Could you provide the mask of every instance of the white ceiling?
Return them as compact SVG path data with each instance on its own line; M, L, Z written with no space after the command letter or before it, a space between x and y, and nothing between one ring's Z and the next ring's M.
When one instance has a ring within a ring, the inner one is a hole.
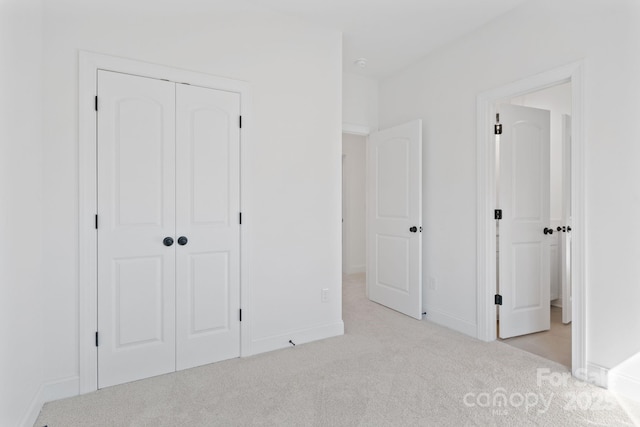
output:
M296 16L323 26L339 29L343 32L343 50L344 71L351 72L374 78L381 78L406 67L420 59L433 50L448 43L481 26L496 17L523 3L528 0L253 0L252 3L286 14ZM354 61L362 57L368 58L368 65L363 69L354 65Z

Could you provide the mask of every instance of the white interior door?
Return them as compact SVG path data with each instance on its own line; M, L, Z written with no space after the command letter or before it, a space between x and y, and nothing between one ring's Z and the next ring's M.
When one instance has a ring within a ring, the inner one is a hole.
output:
M177 178L177 271L177 370L183 369L240 356L239 283L240 262L239 223L239 177L240 131L238 123L240 112L240 94L186 85L176 84L176 124L177 146L176 162Z
M503 218L500 222L499 282L503 303L500 307L500 338L506 338L550 329L550 257L549 250L551 234L545 234L545 228L550 229L550 115L549 111L513 105L501 105L499 111L504 133L500 136L500 144L498 206L503 212Z
M570 323L572 319L571 258L571 251L572 247L571 240L572 215L571 210L571 151L572 147L571 128L571 115L562 115L563 137L563 219L566 232L561 233L560 243L561 257L561 282L562 304L562 320L565 324Z
M112 72L98 71L98 326L100 341L98 348L98 384L100 388L240 356L240 243L239 224L240 166L239 94Z
M98 93L100 105L98 113L98 243L98 319L100 344L98 348L98 382L99 388L175 371L175 246L165 246L162 241L167 237L173 238L175 231L175 132L174 125L175 91L173 83L110 72L98 71Z
M373 133L369 136L367 146L367 215L368 219L367 242L367 283L369 298L373 301L381 304L417 319L422 317L421 251L422 245L421 233L422 212L422 120L416 120L406 124Z

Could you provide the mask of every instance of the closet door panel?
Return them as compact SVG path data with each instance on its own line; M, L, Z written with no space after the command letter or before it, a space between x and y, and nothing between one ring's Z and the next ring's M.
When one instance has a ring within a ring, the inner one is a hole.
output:
M98 218L98 383L99 388L175 371L175 246L165 246L162 239L175 236L175 83L99 70L98 75L98 194L97 206Z
M177 236L186 238L185 244L178 246L176 255L177 293L177 369L184 369L239 356L240 347L239 308L239 210L239 176L240 132L239 125L240 99L238 94L194 86L177 84L176 89L176 152Z

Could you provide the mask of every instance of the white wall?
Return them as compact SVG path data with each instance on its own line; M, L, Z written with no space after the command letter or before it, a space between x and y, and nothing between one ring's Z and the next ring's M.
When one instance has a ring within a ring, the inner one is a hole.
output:
M35 420L32 416L34 407L39 406L38 397L42 379L43 298L42 267L42 127L42 20L43 8L41 0L1 0L0 6L0 247L0 426L15 426L23 423L32 425Z
M343 273L348 274L364 272L366 263L366 211L365 207L366 195L366 137L362 136L343 134L342 141L342 149L344 165L343 186L344 186L343 211L345 213L343 225L345 234L343 242Z
M637 307L640 300L640 221L640 143L640 2L633 0L540 0L527 3L469 35L435 52L416 65L381 82L380 107L380 126L387 127L420 116L424 121L424 215L425 221L424 274L438 279L437 289L425 291L425 305L432 319L472 335L476 334L476 98L479 93L584 58L586 89L584 96L586 121L586 233L587 353L588 363L606 368L612 368L640 351L640 311ZM624 226L622 231L611 230L616 224Z
M251 287L251 305L243 304L244 318L252 323L252 351L263 351L288 346L289 338L298 343L342 333L341 306L341 79L341 33L265 11L237 0L186 1L60 0L45 2L44 190L45 226L44 262L46 310L45 344L47 349L45 376L48 380L78 381L78 287L87 285L78 282L78 50L87 50L247 81L251 84L253 97L252 135L245 164L248 178L242 190L250 204L243 207L243 232L248 233L250 275L242 280ZM330 288L330 302L321 304L321 288Z
M370 131L378 130L378 97L379 89L377 80L351 73L344 72L343 75L343 87L342 91L343 101L343 110L342 121L345 127L342 129L345 131L361 128L365 128Z

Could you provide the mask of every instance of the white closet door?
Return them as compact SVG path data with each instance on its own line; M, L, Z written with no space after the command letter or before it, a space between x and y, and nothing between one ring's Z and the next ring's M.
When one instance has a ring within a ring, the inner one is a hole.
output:
M239 123L240 105L239 94L187 85L177 84L176 88L177 182L177 254L176 268L177 282L177 370L183 369L240 356L239 288L239 171L240 135Z
M175 130L174 126L175 106L175 83L104 71L98 71L98 191L97 210L99 215L98 240L98 323L100 344L98 348L98 384L99 388L175 371L175 245L165 246L162 241L167 237L174 238L175 222Z

